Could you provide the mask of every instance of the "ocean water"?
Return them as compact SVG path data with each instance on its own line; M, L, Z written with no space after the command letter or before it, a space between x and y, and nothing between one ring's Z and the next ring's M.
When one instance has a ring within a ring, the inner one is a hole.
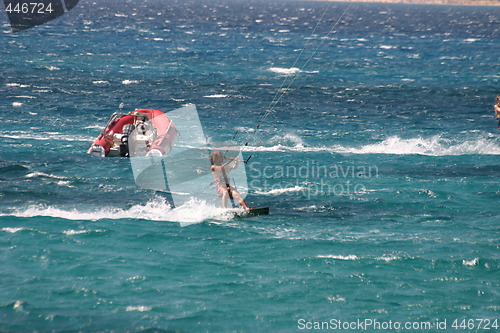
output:
M500 138L492 106L500 89L500 7L427 6L289 1L81 1L75 9L53 22L12 35L3 11L0 41L0 332L61 331L283 332L300 331L316 322L338 323L369 319L383 322L447 324L447 331L483 331L486 321L499 320L500 233ZM135 184L129 159L100 159L84 153L121 102L126 112L139 108L156 108L167 111L195 103L209 141L218 142L234 136L243 149L251 192L246 199L251 207L270 206L271 215L244 219L232 219L223 209L194 200L180 207L172 207L165 193L142 189ZM471 319L474 326L451 328ZM275 96L281 100L266 114Z

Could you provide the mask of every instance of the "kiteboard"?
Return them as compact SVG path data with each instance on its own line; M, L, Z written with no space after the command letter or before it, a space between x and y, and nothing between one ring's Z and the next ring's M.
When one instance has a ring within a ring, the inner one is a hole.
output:
M269 215L269 207L262 207L258 208L254 208L247 210L233 212L235 217L244 218L253 217L261 215Z

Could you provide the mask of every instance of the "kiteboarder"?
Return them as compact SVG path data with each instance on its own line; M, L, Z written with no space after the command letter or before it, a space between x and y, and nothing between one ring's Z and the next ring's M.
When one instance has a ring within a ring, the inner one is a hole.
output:
M227 207L227 202L228 196L233 202L233 198L236 198L241 206L246 209L250 209L245 202L239 193L234 187L230 186L229 179L227 175L230 171L236 169L238 165L238 159L233 158L229 158L227 162L223 164L224 158L223 154L219 151L213 151L210 156L211 164L212 164L211 168L214 178L215 183L217 187L217 196L222 198L222 207L225 208Z
M498 104L494 105L495 114L498 121L498 128L500 131L500 95L497 95L497 103Z

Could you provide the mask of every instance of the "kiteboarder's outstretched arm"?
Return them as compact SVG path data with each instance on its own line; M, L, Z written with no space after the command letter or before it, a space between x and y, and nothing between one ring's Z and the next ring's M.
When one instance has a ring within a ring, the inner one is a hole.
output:
M229 158L227 162L222 165L222 167L224 167L226 172L228 172L237 168L239 160L235 158ZM232 162L234 162L235 163L231 166L228 165Z

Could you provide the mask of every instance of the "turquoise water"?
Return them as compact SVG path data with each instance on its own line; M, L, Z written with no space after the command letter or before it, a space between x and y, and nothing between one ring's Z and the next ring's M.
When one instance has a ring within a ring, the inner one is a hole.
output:
M15 34L3 23L0 48L0 115L0 331L236 331L297 331L304 322L375 320L382 322L445 322L449 331L483 331L477 327L452 329L454 320L499 319L500 141L492 106L499 91L500 7L420 6L315 2L201 1L98 2L81 1L70 13L46 25ZM220 208L195 201L173 209L165 193L142 189L134 183L129 159L98 159L84 152L121 102L127 111L137 108L156 108L167 111L195 102L209 142L220 142L236 134L245 158L252 156L246 167L251 191L246 201L252 206L271 206L271 215L245 219L233 219ZM253 130L289 74L297 68L302 70L256 134ZM349 8L338 25L328 34L345 9Z

